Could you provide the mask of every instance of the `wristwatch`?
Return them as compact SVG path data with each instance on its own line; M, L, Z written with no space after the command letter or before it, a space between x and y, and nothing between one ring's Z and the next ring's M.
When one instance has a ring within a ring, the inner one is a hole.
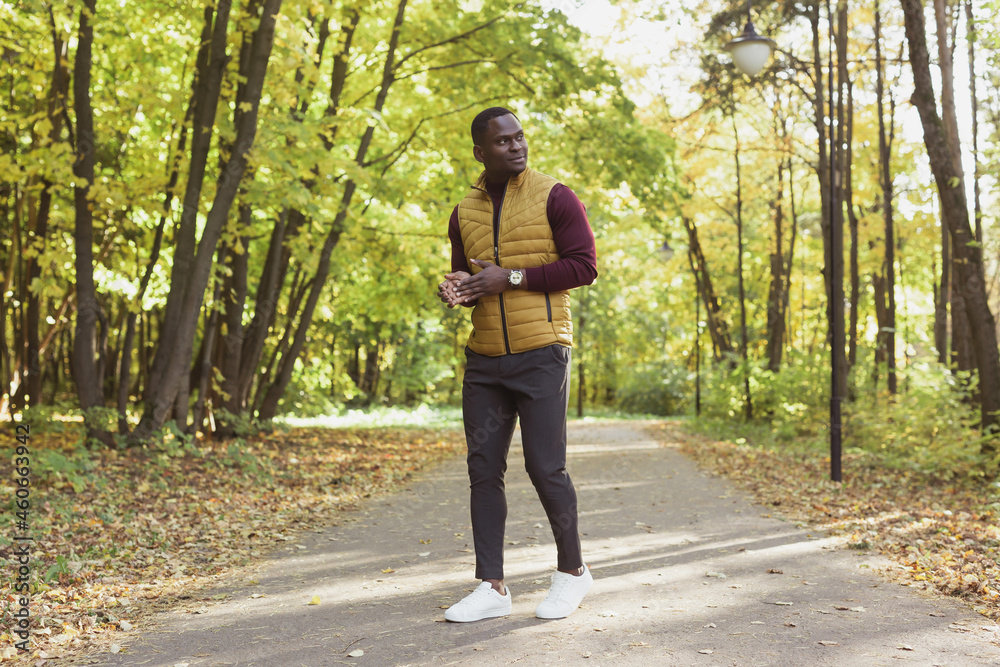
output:
M508 281L511 286L515 288L519 287L523 281L523 273L519 270L511 270L508 276Z

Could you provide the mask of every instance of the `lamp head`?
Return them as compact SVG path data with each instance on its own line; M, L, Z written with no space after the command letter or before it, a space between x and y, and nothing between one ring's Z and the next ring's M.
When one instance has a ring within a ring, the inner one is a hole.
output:
M757 33L751 21L748 20L741 35L726 44L725 49L731 53L734 62L739 70L750 76L754 76L761 71L768 60L775 45L774 41Z

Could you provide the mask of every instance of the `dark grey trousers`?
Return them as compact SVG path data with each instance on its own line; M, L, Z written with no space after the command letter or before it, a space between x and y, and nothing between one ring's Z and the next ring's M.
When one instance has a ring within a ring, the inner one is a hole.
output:
M503 547L507 507L504 482L509 447L516 422L520 417L525 467L547 515L557 545L559 570L572 570L583 566L577 518L577 495L566 469L566 425L570 372L571 349L560 345L553 345L523 353L491 357L479 355L466 348L467 365L463 387L463 413L468 449L468 464L471 492L471 513L476 560L476 579L503 579Z

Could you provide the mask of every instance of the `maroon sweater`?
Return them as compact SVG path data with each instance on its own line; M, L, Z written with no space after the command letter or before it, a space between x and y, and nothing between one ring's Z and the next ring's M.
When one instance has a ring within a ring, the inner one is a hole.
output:
M523 269L524 278L522 288L540 292L550 292L566 290L593 283L597 276L595 238L587 218L585 208L573 191L562 184L556 184L551 190L547 201L546 212L560 260L538 267ZM462 242L456 206L451 216L449 226L449 236L452 246L452 271L463 271L471 273ZM494 225L497 225L496 213L501 207L505 184L486 181L486 189L493 200L494 212ZM522 267L503 267L517 269Z

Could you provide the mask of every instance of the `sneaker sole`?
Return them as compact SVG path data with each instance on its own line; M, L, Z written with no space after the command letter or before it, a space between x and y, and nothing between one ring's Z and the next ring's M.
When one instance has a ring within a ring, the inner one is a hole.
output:
M511 611L505 611L494 614L486 615L477 618L465 620L457 620L453 619L445 618L446 621L452 623L466 623L475 622L483 620L487 620L493 618L499 618L509 616L511 613Z

